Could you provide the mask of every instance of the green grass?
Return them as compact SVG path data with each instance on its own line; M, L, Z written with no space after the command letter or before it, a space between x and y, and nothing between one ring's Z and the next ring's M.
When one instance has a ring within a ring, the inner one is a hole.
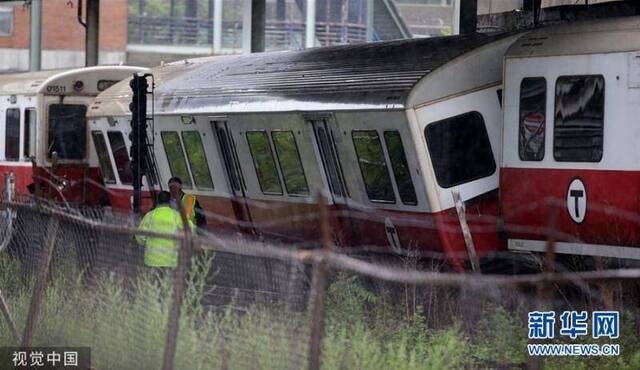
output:
M336 277L327 289L326 310L326 330L323 345L322 369L435 369L520 368L526 365L526 325L521 307L510 310L495 304L482 305L482 318L468 329L465 325L447 323L435 329L423 312L430 312L419 306L407 310L406 301L393 296L388 289L371 289L358 278L344 274ZM91 346L93 366L99 369L161 368L172 285L169 279L161 280L150 274L143 274L134 282L126 282L113 273L106 273L88 280L72 266L58 265L53 273L45 293L40 319L34 338L34 345ZM175 364L175 369L269 369L304 368L307 364L309 329L309 320L305 313L290 312L283 304L255 305L236 310L237 304L230 304L221 312L205 311L202 305L202 297L215 262L213 254L192 261L181 317ZM624 317L621 338L622 356L615 358L552 358L544 361L544 367L550 369L640 369L640 345L632 318ZM19 263L0 253L0 285L20 331L24 326L31 296L32 282L22 279ZM0 346L14 344L4 320L0 320ZM463 318L452 312L451 322L462 322Z

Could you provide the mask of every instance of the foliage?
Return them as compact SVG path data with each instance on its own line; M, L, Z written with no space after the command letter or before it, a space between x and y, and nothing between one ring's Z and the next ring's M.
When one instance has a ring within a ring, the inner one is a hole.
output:
M480 368L521 368L526 366L526 328L522 312L495 304L483 308L483 316L470 332L461 325L454 325L437 330L430 328L421 305L409 312L390 289L376 287L364 279L340 273L328 286L326 298L327 323L323 345L322 369L457 369ZM90 278L69 264L59 263L54 270L44 296L41 317L34 340L34 345L82 345L92 347L92 360L94 368L161 368L172 288L171 276L145 272L131 282L110 271ZM204 308L202 298L216 269L214 254L206 254L193 260L188 273L184 304L181 311L175 369L206 369L217 368L244 369L305 368L307 361L309 334L309 318L305 312L292 312L280 304L240 306L233 300L220 311ZM610 358L549 358L544 361L544 368L551 369L640 369L640 343L633 318L628 313L623 320L621 337L622 356ZM0 285L19 329L23 328L31 297L32 282L22 277L20 264L5 254L0 254ZM0 346L14 344L4 320L0 320ZM454 317L460 323L463 317Z

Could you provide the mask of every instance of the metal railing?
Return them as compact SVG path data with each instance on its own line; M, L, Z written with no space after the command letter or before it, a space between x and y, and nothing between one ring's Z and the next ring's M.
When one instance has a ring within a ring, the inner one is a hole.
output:
M213 20L196 18L159 16L128 16L128 44L176 46L211 46L213 42ZM304 44L305 23L301 21L290 21L266 20L266 48L270 50L287 49L300 49ZM325 46L366 41L366 24L352 23L318 22L316 26L316 37L319 45ZM222 47L228 49L240 49L242 45L242 21L238 20L222 21Z

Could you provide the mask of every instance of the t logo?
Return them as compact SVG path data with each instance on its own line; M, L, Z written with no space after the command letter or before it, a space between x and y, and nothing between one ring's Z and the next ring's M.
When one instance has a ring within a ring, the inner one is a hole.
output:
M576 178L573 179L568 188L566 201L567 207L568 212L573 221L579 224L583 222L586 215L587 207L587 195L585 187L581 179Z

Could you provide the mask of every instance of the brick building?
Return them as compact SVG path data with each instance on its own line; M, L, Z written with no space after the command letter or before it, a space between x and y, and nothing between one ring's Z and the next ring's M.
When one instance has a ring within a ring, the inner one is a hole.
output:
M78 21L77 17L78 5L78 0L43 0L42 47L42 69L49 69L79 66L85 65L84 51L85 47L85 29ZM23 1L0 2L0 73L11 71L23 71L29 69L30 15L30 10ZM102 0L100 11L100 51L99 60L100 64L114 64L125 62L126 58L127 36L127 0Z

